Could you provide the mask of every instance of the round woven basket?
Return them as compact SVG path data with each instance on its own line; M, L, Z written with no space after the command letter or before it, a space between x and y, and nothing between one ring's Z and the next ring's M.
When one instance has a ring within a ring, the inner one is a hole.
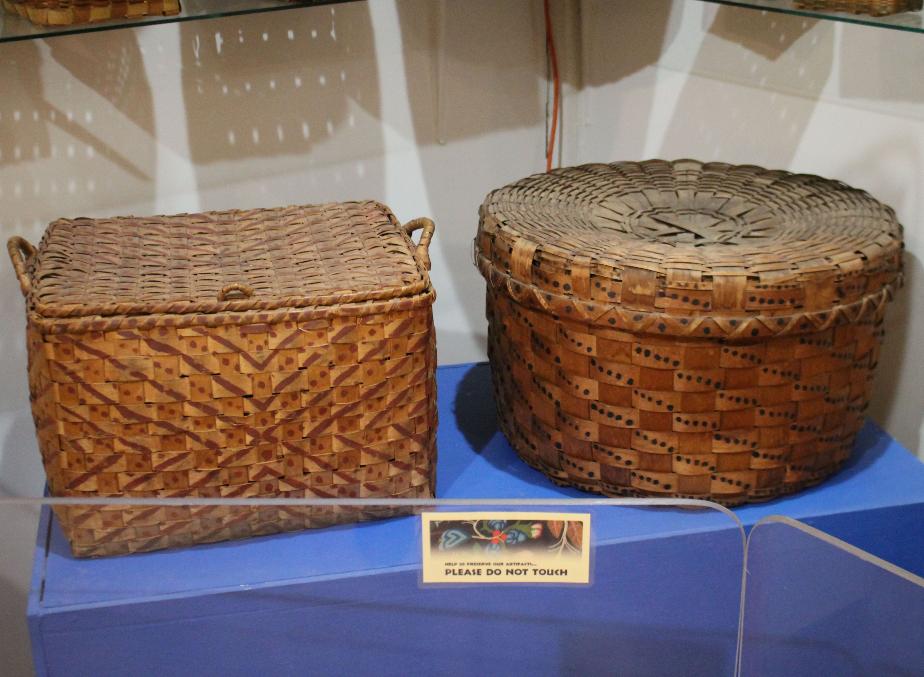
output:
M559 483L609 495L645 495L706 498L729 504L765 499L813 485L837 470L849 456L866 407L881 340L883 312L901 280L902 229L892 210L865 193L835 181L749 166L657 161L587 165L530 177L489 194L481 208L475 260L487 282L490 357L501 428L523 459Z

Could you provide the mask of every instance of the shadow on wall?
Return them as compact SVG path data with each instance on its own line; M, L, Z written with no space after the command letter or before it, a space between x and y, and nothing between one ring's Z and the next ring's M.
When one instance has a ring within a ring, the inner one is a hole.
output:
M379 158L384 152L375 39L368 3L354 4L266 13L217 21L183 23L180 30L183 91L190 152L200 191L253 177L256 167L260 176L271 176L356 159L355 175L340 178L350 184L353 198L382 195L381 169L369 167L368 158ZM237 196L241 207L257 206L258 196Z
M133 31L116 31L103 35L62 36L50 41L46 52L52 59L43 70L43 52L34 40L5 45L0 67L0 79L4 84L4 95L0 107L0 164L7 174L10 168L53 159L64 172L42 171L43 181L2 182L3 193L19 202L34 198L40 202L67 200L80 192L94 192L75 180L93 178L92 163L85 162L98 157L142 181L149 180L152 173L153 154L135 144L126 147L116 142L107 123L113 118L124 119L137 131L149 136L153 133L152 94L144 73L141 54ZM91 164L90 171L72 172L73 164L67 160L79 160L82 167ZM106 110L100 111L99 98L107 102Z
M763 165L771 168L789 167L796 154L821 92L832 72L835 29L832 23L821 23L804 18L723 7L717 10L707 32L711 38L703 41L689 70L693 76L687 79L674 106L674 114L663 138L662 149L671 149L671 154L693 157L706 161L716 160ZM740 97L728 82L755 88L752 96ZM781 97L780 92L797 94L797 97Z
M108 204L128 198L145 201L154 193L154 167L152 97L134 31L115 31L106 33L58 37L45 43L26 41L4 45L0 53L0 81L4 84L0 103L0 241L18 233L35 242L40 238L46 223L62 215L77 215L98 209L101 193ZM18 330L0 332L3 382L0 386L0 412L17 411L25 406L25 352L21 329L25 308L9 263L4 254L0 270L0 315Z
M65 89L70 90L76 82L97 94L140 132L150 136L154 134L151 88L146 78L140 49L134 31L116 31L106 42L105 49L101 50L90 41L78 39L49 40L50 55L73 79L65 84ZM58 125L78 142L92 148L104 158L137 179L144 181L150 181L153 154L138 153L137 147L120 148L106 139L104 130L93 129L92 108L87 108L82 117L70 111L57 111L50 105Z
M409 0L397 4L416 144L423 146L486 135L507 129L527 129L544 124L545 78L546 72L543 22L540 3L499 3L488 0L476 0L464 3L435 3L424 0ZM529 34L530 40L510 40L511 34ZM438 96L445 105L438 110Z
M583 78L588 109L593 112L591 140L584 161L638 160L652 154L670 159L682 156L784 166L793 158L817 99L830 74L833 60L833 28L807 19L722 7L705 9L709 36L692 56L681 46L670 56L687 4L665 0L647 3L616 3L592 0L584 4L584 38L587 52ZM657 86L660 79L687 72L707 78L686 78L676 100L670 102L673 112L663 132L653 127L664 115L655 107L666 105L665 88ZM762 95L743 100L727 87L728 80L760 89ZM621 81L631 90L630 105L606 92L605 85ZM796 91L803 97L786 109L779 105L779 96L775 91ZM661 141L653 152L646 142L652 134ZM600 151L612 153L617 148L619 157L598 157ZM598 119L602 107L607 108L605 118Z
M597 59L590 55L584 73L584 85L592 87L612 83L631 76L658 62L664 49L675 37L679 23L679 16L671 20L672 0L653 0L643 3L629 3L622 7L618 7L608 0L591 0L587 7L588 26L584 27L594 33L588 37L593 44L601 43L610 46L606 58Z
M588 110L598 111L600 107L595 89L627 79L641 79L640 86L634 91L632 106L609 106L606 119L591 121L603 128L603 132L618 137L619 157L599 157L597 148L587 148L587 156L581 160L606 162L640 159L644 153L646 133L655 103L655 72L648 68L658 62L665 47L671 43L678 31L679 15L672 15L673 0L650 0L646 2L614 3L609 0L588 0L583 5L583 40L587 52L584 56L583 73L584 94ZM614 146L609 141L602 147L608 150Z
M440 330L441 336L457 335L480 327L476 340L482 355L486 352L486 325L483 302L484 288L470 255L478 223L478 207L490 191L527 174L543 171L546 86L545 32L541 2L515 3L474 0L467 2L434 3L427 0L410 0L397 3L414 141L419 148L420 175L440 233L434 241L446 269L436 274L449 276L457 301L447 293L436 303L454 303L457 309ZM505 151L497 145L501 134L508 148L530 147L530 154ZM559 31L564 24L556 18Z
M730 8L718 8L713 19L707 29L711 35L729 42L736 43L769 61L777 61L807 33L820 23L816 20L812 20L801 17L792 17L784 15L763 13L757 14L753 11L742 11ZM808 83L809 88L813 86L813 75L806 72L798 73L798 80ZM756 31L753 26L756 16L762 17L765 21ZM749 76L755 75L750 64L736 64L740 66L748 65ZM809 43L817 46L818 42L813 42Z

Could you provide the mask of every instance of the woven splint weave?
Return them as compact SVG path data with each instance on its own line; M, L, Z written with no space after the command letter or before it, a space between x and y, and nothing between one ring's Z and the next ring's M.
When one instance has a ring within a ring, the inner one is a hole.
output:
M264 210L216 212L159 217L59 220L50 226L38 249L15 237L8 245L26 299L30 394L40 447L51 492L56 496L111 497L289 497L293 498L432 497L435 467L435 345L431 308L435 296L427 273L433 222L423 218L401 227L387 208L372 201ZM381 516L326 508L232 509L224 506L135 509L117 506L60 508L58 513L76 555L116 554L331 524L347 517ZM410 233L424 229L419 245L412 244Z
M610 495L644 495L707 498L730 504L769 498L809 486L836 471L849 456L867 404L882 333L883 313L901 276L902 229L891 210L863 192L834 181L753 167L681 160L589 165L533 176L491 193L482 206L475 256L486 282L490 356L499 416L505 434L524 460L560 483Z

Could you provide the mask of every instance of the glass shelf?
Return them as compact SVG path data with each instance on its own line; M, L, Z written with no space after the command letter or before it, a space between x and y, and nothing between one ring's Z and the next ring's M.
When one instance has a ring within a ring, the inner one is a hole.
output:
M166 16L158 15L126 20L115 20L93 23L54 27L36 26L26 19L0 9L0 42L35 39L140 26L188 21L281 10L341 3L354 0L181 0L182 11L178 15Z
M128 20L115 20L89 24L55 27L37 26L25 19L0 10L0 42L34 39L139 26L205 19L356 1L349 0L182 0L183 12L173 16L151 16ZM794 0L702 0L711 3L777 12L816 19L837 21L914 32L924 33L924 10L878 17L821 10L798 9Z
M873 16L861 14L852 14L823 10L804 9L797 7L795 0L703 0L703 1L732 6L770 11L816 19L838 21L862 25L913 32L924 33L924 11L915 11L885 16Z

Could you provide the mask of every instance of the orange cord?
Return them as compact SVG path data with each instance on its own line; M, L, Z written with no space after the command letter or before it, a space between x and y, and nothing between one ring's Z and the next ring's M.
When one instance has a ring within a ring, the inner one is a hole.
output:
M560 106L560 82L557 58L550 12L550 0L544 0L544 10L546 33L546 40L553 80L553 108L548 145L546 151L546 171L550 172L552 168Z

